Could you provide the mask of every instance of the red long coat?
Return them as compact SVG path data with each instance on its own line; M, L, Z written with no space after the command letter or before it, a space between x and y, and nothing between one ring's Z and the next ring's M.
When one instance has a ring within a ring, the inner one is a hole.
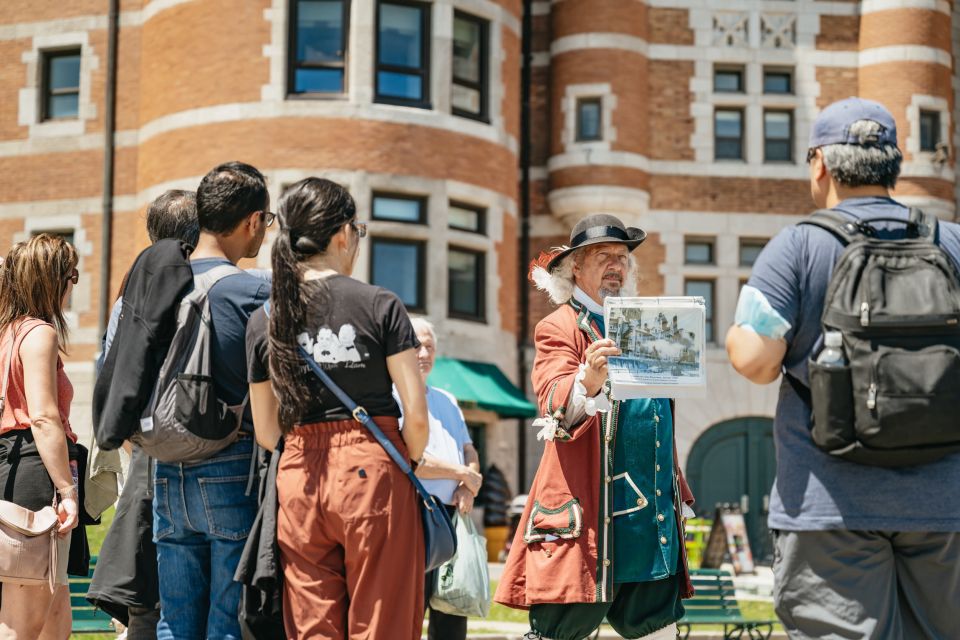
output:
M612 492L605 490L605 481L612 474L615 428L608 421L617 414L615 401L613 411L588 418L571 430L547 442L494 600L510 607L526 608L533 604L606 602L612 600L613 575L610 557L613 545ZM541 414L553 416L564 411L587 346L600 337L586 310L574 300L556 310L537 325L535 333L536 355L532 376ZM680 506L676 503L676 517L681 551L679 571L684 579L683 598L690 598L694 592L688 574ZM680 499L689 505L693 503L693 496L679 468L674 442L675 479Z

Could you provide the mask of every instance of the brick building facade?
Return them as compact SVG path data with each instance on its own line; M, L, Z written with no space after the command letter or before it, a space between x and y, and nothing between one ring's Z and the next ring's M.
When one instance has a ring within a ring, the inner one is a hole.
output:
M952 220L955 216L956 74L954 59L960 38L960 8L949 0L728 0L182 0L120 0L117 24L112 245L108 272L111 299L134 255L148 243L142 217L147 203L168 188L195 188L202 174L219 162L237 158L258 166L268 178L274 203L285 185L311 174L325 175L348 185L371 229L356 276L396 287L413 312L427 314L439 325L442 355L495 364L520 386L529 366L532 327L550 308L546 298L521 284L521 258L565 241L572 223L589 212L611 212L650 235L639 252L641 293L709 297L712 338L709 398L682 402L678 419L679 446L684 462L713 426L772 415L777 388L753 388L733 373L719 344L733 316L738 290L763 242L810 210L804 144L818 108L854 93L886 103L898 120L905 164L896 196ZM75 422L88 427L89 386L98 343L107 83L109 79L109 0L6 0L0 17L0 246L46 229L69 234L81 254L81 280L70 303L73 337L68 368L79 388ZM486 456L514 479L530 480L538 458L531 430L518 440L517 423L477 409L471 419L485 426ZM256 262L269 265L266 249Z

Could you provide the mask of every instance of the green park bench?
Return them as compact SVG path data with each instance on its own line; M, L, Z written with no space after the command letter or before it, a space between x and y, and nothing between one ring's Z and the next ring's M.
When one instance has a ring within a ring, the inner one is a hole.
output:
M725 640L748 638L758 640L769 640L775 620L750 620L743 617L735 595L735 589L732 578L727 571L708 569L691 570L691 577L696 593L693 598L684 601L685 615L678 623L678 635L685 640L689 638L691 627L705 625L723 625Z
M69 577L69 583L72 617L72 633L110 633L115 631L112 622L111 617L101 610L96 608L87 601L86 597L98 556L92 556L89 571L87 577Z

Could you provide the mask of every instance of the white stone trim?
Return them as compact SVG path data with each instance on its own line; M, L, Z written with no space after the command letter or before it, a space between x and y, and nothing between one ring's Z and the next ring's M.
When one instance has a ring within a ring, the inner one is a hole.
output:
M618 216L626 224L641 217L648 212L650 196L646 190L623 187L586 185L551 190L548 196L549 206L554 215L571 226L585 215L597 213L608 213Z
M859 51L859 66L864 67L878 64L907 62L914 62L936 64L952 69L952 57L951 53L942 49L920 45L893 45L889 46L876 47Z
M192 2L195 0L149 0L141 11L141 22L144 23L148 21L159 13L175 6Z
M921 9L940 12L950 16L950 3L946 0L860 0L860 14L863 15L890 10L901 9Z
M104 134L99 132L67 137L38 137L0 142L0 157L21 157L38 154L66 153L102 149L104 145ZM137 146L137 132L133 130L115 132L115 148L133 147Z
M612 142L617 140L617 130L613 125L612 115L617 105L617 98L609 83L593 83L591 84L571 84L566 86L561 105L564 121L564 126L561 136L562 145L565 150L575 150L580 152L603 151L609 151ZM576 141L576 109L577 101L584 98L599 98L601 102L601 140L595 141Z
M721 8L725 11L746 11L761 8L767 12L799 12L815 16L824 15L832 15L843 16L858 15L858 3L842 2L833 2L816 0L645 0L648 6L657 8L714 9Z
M556 56L575 51L598 49L613 49L635 53L641 55L647 55L649 46L646 40L639 37L616 33L589 32L564 36L553 40L550 51L552 56Z
M75 136L81 136L85 133L86 121L95 119L97 112L96 102L91 99L92 79L92 72L99 67L99 57L95 55L86 31L62 32L57 31L47 34L38 34L33 37L30 50L23 53L21 59L26 65L26 83L19 91L18 125L29 127L29 137L61 138ZM43 121L41 109L43 73L43 54L47 52L72 48L79 48L81 57L79 82L78 115L76 119L50 121Z
M551 2L548 0L533 0L531 8L531 14L534 16L546 16L551 14Z
M553 156L548 160L548 170L553 171L574 167L611 166L646 171L652 174L669 176L674 175L704 177L744 177L777 180L806 180L809 176L806 164L772 163L760 163L753 165L744 162L730 161L711 161L705 162L680 160L676 161L653 160L642 154L622 151L609 151L601 150L576 150Z
M714 12L707 6L689 10L689 24L694 31L695 43L690 52L696 54L694 73L689 83L694 98L689 107L695 123L691 143L695 156L693 172L708 171L707 175L752 176L787 178L807 178L807 171L801 164L812 124L818 111L815 102L821 90L815 76L818 67L827 59L834 66L857 66L857 53L816 51L816 39L820 30L819 17L806 12L808 0L784 3L772 2L755 3L744 13L748 20L747 47L719 47L714 45ZM793 115L793 163L764 163L763 113L766 108L789 109ZM730 106L743 109L744 161L718 161L714 159L714 109ZM781 48L770 48L762 46L760 29L761 17L775 11L781 11L778 17L792 13L796 16L792 23L796 40L792 45ZM718 93L713 92L713 68L725 65L741 66L744 70L744 90L742 94ZM768 95L763 92L763 71L769 68L789 68L793 75L793 95Z
M45 21L28 22L0 25L0 41L26 39L30 39L39 36L61 33L70 33L103 30L108 29L108 16L104 14L83 16ZM142 22L141 11L122 11L119 17L121 29L129 27L139 27Z
M557 218L552 215L546 214L536 214L529 217L530 227L530 238L545 237L566 236L570 234L570 229L562 224Z

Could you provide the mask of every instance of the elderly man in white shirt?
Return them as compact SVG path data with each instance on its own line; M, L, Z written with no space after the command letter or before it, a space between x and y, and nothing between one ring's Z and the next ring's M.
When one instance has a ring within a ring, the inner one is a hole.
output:
M429 417L429 437L422 462L416 470L416 475L421 478L426 489L446 505L451 516L458 512L468 518L482 482L477 451L472 442L463 416L454 397L446 391L426 385ZM429 640L465 640L467 631L467 618L446 614L430 608L428 635ZM412 318L412 324L421 345L418 351L418 359L421 375L425 383L434 365L436 353L436 337L433 325L425 318ZM436 582L436 572L429 572L426 578L426 602L428 606Z

